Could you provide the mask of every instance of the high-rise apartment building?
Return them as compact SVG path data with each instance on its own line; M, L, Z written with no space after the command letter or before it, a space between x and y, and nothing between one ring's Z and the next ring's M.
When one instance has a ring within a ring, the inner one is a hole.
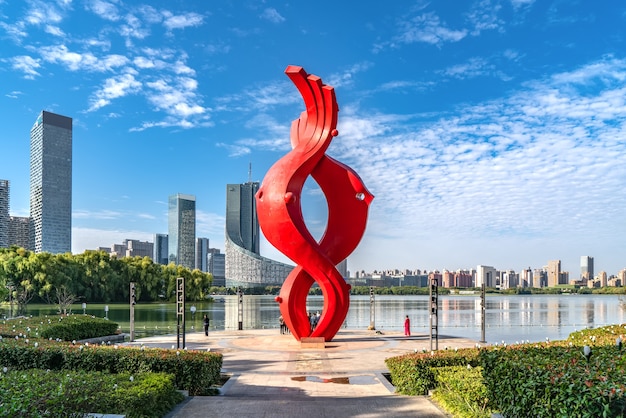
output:
M560 284L561 284L560 280L561 276L561 260L552 260L548 262L547 271L547 281L548 279L547 286L550 287L555 287Z
M219 249L213 248L208 249L208 272L212 274L213 278L212 286L225 286L225 254L221 253Z
M209 238L196 238L195 253L195 268L203 272L208 272L208 262Z
M158 264L167 265L168 263L168 234L154 234L153 259L154 262Z
M65 253L71 251L72 168L72 118L45 111L42 111L32 127L30 133L30 247L35 252Z
M10 216L9 225L9 247L14 245L26 249L30 250L29 234L30 218L28 217L22 217Z
M496 275L497 272L495 268L491 266L478 265L477 269L476 278L476 287L482 287L483 283L484 283L486 287L496 287L497 284Z
M194 270L195 264L196 212L196 199L194 195L178 194L169 196L168 215L168 261L185 267Z
M260 229L257 216L255 195L259 188L259 182L248 182L243 184L227 184L226 207L225 267L225 280L226 286L233 287L239 286L246 287L269 285L281 285L294 266L292 266L260 256Z
M9 246L9 223L10 219L9 214L9 180L0 180L0 248L5 248Z
M594 280L594 258L589 256L581 256L581 260L580 264L581 270L581 274L580 278L584 285L588 280Z

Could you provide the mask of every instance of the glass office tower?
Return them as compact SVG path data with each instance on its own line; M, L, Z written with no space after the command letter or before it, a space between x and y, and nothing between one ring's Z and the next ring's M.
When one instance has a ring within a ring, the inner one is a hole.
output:
M8 180L0 180L0 248L5 248L9 246L9 188L10 188Z
M72 179L72 118L45 111L43 110L30 130L30 216L31 222L29 230L30 239L30 248L37 253L41 252L60 253L71 252L71 243Z
M188 268L193 270L195 266L195 247L196 225L196 200L195 196L182 194L177 194L169 197L168 226L168 261Z

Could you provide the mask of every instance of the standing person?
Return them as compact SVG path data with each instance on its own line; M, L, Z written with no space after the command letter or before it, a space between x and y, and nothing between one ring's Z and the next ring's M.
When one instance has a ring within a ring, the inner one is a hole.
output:
M279 316L280 334L282 334L280 335L285 334L285 324L284 319L282 315Z
M405 336L410 336L410 320L408 315L406 315L404 323L404 332Z
M203 318L203 322L204 328L205 336L208 336L209 326L210 323L209 318L207 314L205 314Z

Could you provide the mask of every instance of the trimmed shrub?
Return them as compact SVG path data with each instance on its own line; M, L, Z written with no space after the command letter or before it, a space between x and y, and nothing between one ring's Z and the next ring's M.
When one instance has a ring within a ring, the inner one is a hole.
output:
M184 398L174 387L172 375L160 373L127 374L111 374L92 372L27 370L21 371L0 372L0 417L32 417L37 416L60 417L83 417L85 413L124 414L128 417L162 417Z
M483 369L483 378L489 394L491 406L507 417L533 416L538 417L619 417L626 415L626 361L615 346L599 346L594 348L588 362L584 356L582 348L578 346L557 346L543 347L527 345L490 350L481 350L480 359Z
M444 409L455 417L466 418L490 417L492 412L488 407L489 402L487 389L482 382L482 369L479 367L463 366L453 366L449 367L443 367L435 369L436 380L437 384L432 396Z
M385 362L390 372L392 382L398 392L407 395L426 395L429 389L433 389L436 385L436 380L434 368L449 366L467 366L468 364L473 367L478 365L478 349L472 349L450 350L439 351L428 353L415 353L386 359Z
M0 343L0 368L5 366L15 369L73 370L94 371L113 373L122 373L159 372L172 373L175 377L174 383L177 388L189 391L190 395L200 395L211 394L211 387L219 383L222 364L222 354L197 351L159 349L155 348L148 349L127 347L83 345L71 345L60 343L49 343L36 346L36 343L12 339L3 339Z

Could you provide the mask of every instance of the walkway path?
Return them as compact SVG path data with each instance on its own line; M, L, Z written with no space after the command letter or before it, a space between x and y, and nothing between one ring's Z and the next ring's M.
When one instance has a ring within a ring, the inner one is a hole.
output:
M343 330L323 349L305 349L290 335L281 335L275 330L210 331L209 338L200 332L186 333L186 344L188 348L214 351L223 353L223 373L231 375L220 396L202 397L191 397L169 414L167 418L182 417L196 418L213 417L388 417L444 417L448 416L432 403L428 397L412 397L395 394L394 389L382 374L387 372L385 358L430 348L429 336L405 337L399 333L389 332L378 334L373 331ZM170 348L176 346L176 335L143 338L132 344ZM476 342L465 338L439 337L439 349L474 346Z

